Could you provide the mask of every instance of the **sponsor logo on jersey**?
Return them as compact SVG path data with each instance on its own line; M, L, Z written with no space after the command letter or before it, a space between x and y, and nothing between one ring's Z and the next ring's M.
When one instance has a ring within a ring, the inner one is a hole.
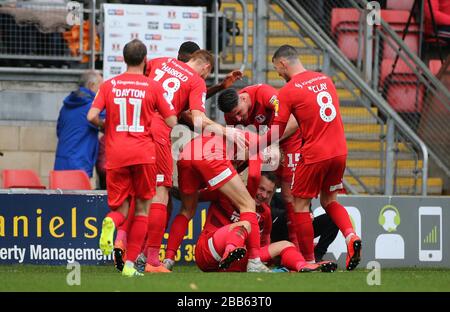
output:
M181 29L181 25L178 23L164 23L164 29L180 30Z
M184 20L185 19L198 19L200 16L200 14L196 12L183 12L182 16Z
M256 115L255 118L256 122L260 123L260 124L264 122L266 119L266 117L264 115L260 114Z

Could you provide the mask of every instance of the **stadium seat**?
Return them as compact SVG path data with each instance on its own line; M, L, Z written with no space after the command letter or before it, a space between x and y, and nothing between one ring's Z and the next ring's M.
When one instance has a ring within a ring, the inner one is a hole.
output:
M21 188L42 189L47 189L41 182L37 174L32 170L2 170L3 180L3 188Z
M409 16L409 11L399 10L381 10L381 16L384 21L389 24L391 28L395 31L401 39L407 23ZM418 55L419 41L419 28L414 19L412 19L406 35L404 41L405 43L414 54ZM387 42L383 42L383 59L394 59L396 55L396 51L390 46L392 45ZM397 46L394 42L393 46Z
M414 3L414 0L387 0L386 8L392 10L404 10L411 11L412 7Z
M85 171L81 170L51 170L49 177L49 189L76 190L92 190L89 178Z
M358 43L359 37L358 32L360 20L360 13L357 9L337 8L333 8L331 15L331 33L335 36L337 45L344 54L352 61L356 61L358 57ZM361 48L363 48L362 44L363 42L361 40Z
M429 68L433 75L436 76L439 72L442 66L442 62L439 60L430 60L429 63Z
M383 94L392 108L401 113L420 113L423 105L424 89L423 84L418 83L417 77L413 73L412 69L400 59L398 61L393 73L392 68L394 60L387 59L382 61L381 69L380 82L383 92Z

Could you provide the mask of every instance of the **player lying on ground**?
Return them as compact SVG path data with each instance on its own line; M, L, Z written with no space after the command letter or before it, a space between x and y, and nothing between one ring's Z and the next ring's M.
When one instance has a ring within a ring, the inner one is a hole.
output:
M216 191L208 192L202 196L204 200L211 201L204 228L197 242L195 251L197 264L202 271L209 272L220 271L235 272L245 272L248 259L246 253L246 241L251 229L248 221L241 221L239 212L228 199ZM273 172L263 172L255 196L256 207L261 235L261 260L266 263L279 262L290 271L303 272L317 271L334 272L338 266L335 262L325 261L318 263L307 263L293 243L285 240L271 243L270 238L272 223L271 210L269 203L275 188L276 176Z

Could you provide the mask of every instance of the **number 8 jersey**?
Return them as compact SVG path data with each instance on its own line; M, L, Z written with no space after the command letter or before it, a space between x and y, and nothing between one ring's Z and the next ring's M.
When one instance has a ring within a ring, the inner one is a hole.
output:
M111 169L139 164L155 163L155 152L154 145L151 134L151 122L156 110L165 118L175 115L175 111L170 103L165 96L161 86L143 75L137 74L124 73L109 80L102 84L93 102L92 106L101 110L106 109L105 130L105 135L106 169Z
M280 125L280 134L284 129L291 113L293 114L299 124L302 132L303 142L301 152L305 164L315 163L321 161L348 154L343 124L339 109L339 101L335 87L331 79L321 73L309 71L305 71L293 77L279 92L279 111L274 120L273 125Z

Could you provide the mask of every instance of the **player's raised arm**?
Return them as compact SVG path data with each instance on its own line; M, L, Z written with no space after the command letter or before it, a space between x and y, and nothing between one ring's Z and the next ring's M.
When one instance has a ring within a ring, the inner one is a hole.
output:
M240 70L234 70L232 71L226 75L222 82L213 86L209 87L207 90L207 94L206 98L210 98L211 97L217 93L230 87L238 80L242 80L243 74Z

